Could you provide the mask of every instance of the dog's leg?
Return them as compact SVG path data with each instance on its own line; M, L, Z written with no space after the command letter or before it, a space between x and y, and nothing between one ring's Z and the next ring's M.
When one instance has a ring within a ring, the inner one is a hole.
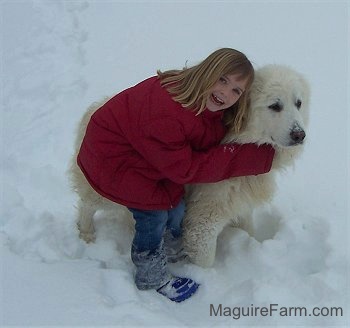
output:
M248 236L254 236L254 230L253 219L252 215L249 214L244 217L244 219L239 219L239 222L238 227L245 231L250 235Z
M88 243L96 241L95 240L95 230L93 221L93 217L96 211L96 207L95 204L93 204L80 200L78 206L78 219L77 224L79 232L79 237Z
M193 263L202 267L209 267L213 265L215 259L218 236L226 224L227 224L225 220L219 220L221 219L206 216L200 217L190 217L188 214L184 221L183 240L185 253Z

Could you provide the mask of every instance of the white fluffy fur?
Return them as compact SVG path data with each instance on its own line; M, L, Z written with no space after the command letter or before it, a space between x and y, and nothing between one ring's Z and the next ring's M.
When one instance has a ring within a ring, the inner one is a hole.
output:
M302 149L301 145L293 145L291 138L291 130L304 130L308 120L308 111L309 89L307 82L300 74L289 68L282 66L270 65L257 70L251 93L250 115L246 129L238 135L230 133L226 136L224 142L246 143L251 142L260 144L269 143L274 145L276 152L271 172L264 175L234 178L213 184L200 184L189 186L186 196L187 206L186 216L184 220L184 247L192 262L201 266L207 267L212 265L215 258L217 238L225 226L231 224L242 227L249 231L249 224L253 209L272 198L275 186L274 175L276 171L291 165ZM78 226L81 238L88 242L94 241L95 235L93 217L96 211L100 209L111 209L118 212L123 219L132 221L131 213L122 206L114 203L102 197L92 189L76 164L76 157L89 120L94 111L108 100L105 99L99 103L95 103L88 109L79 125L76 142L76 153L74 154L70 171L73 187L80 197L78 205ZM284 107L279 113L267 107L277 102ZM300 110L296 106L297 100L303 101Z
M276 151L271 172L262 175L233 178L212 184L200 184L189 186L187 194L187 211L184 223L184 247L192 262L203 267L208 267L212 265L215 258L217 238L224 227L230 224L241 227L251 233L251 219L253 210L258 206L271 200L275 189L275 172L291 165L302 150L302 146L292 141L291 131L304 131L308 121L309 88L307 82L300 74L285 66L269 65L256 71L256 76L252 88L251 96L250 115L246 129L241 133L237 135L230 133L226 135L224 142L247 143L251 142L259 144L268 143L273 144ZM268 107L277 103L283 108L279 113ZM302 103L299 110L296 105L299 99Z

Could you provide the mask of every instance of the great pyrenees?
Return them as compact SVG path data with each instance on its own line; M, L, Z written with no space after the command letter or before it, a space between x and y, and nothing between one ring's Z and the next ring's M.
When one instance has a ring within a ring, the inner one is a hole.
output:
M269 65L257 70L251 92L250 101L250 114L246 128L239 135L228 132L223 143L269 143L273 145L276 151L272 169L269 173L263 175L234 178L217 183L207 184L199 184L188 186L186 196L187 208L184 220L183 243L185 252L193 263L205 267L211 266L215 258L217 239L221 231L228 225L240 226L250 232L250 220L254 209L265 202L270 201L273 195L275 186L275 172L283 168L290 166L301 152L308 120L309 87L307 82L302 75L288 67L277 65ZM118 217L133 224L131 213L124 207L105 199L93 190L76 164L76 157L88 123L92 114L109 99L105 98L100 102L92 104L80 122L75 145L75 152L69 172L73 188L79 195L77 224L81 238L88 242L95 241L95 232L93 218L97 210L113 210Z
M239 134L228 132L223 142L269 144L273 145L276 151L271 171L267 174L234 178L211 184L200 184L189 186L187 193L187 208L184 223L184 236L183 240L185 252L193 263L203 267L211 267L215 259L217 240L218 236L227 225L232 225L240 227L250 233L252 232L252 218L253 210L262 204L268 202L272 199L275 188L275 175L277 171L292 165L301 152L303 143L306 135L305 130L308 123L309 85L302 75L288 67L276 65L269 65L257 70L250 96L250 114L246 128Z

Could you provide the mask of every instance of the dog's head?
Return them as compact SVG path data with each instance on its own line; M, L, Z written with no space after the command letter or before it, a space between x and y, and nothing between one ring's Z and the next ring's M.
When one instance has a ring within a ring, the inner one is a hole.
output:
M274 65L268 65L257 70L255 79L250 93L251 108L250 119L248 123L247 129L252 128L258 130L262 139L269 143L282 147L296 146L302 144L306 136L306 127L308 123L309 87L307 82L301 74L286 66Z
M308 121L309 87L307 82L302 75L289 67L278 65L268 65L256 70L255 77L250 93L250 112L246 128L242 132L239 136L234 137L237 141L244 142L269 143L282 148L303 144L306 134L306 128Z

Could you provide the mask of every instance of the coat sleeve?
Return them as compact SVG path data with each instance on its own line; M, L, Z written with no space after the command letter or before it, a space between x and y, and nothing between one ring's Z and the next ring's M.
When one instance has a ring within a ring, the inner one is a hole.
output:
M271 146L266 144L259 146L255 144L222 144L211 148L205 151L194 151L186 138L181 125L172 119L163 119L144 126L140 131L141 135L138 141L135 145L135 149L152 165L160 171L165 177L178 184L201 183L208 183L217 182L232 177L255 175L266 173L270 171L274 154L274 150Z

